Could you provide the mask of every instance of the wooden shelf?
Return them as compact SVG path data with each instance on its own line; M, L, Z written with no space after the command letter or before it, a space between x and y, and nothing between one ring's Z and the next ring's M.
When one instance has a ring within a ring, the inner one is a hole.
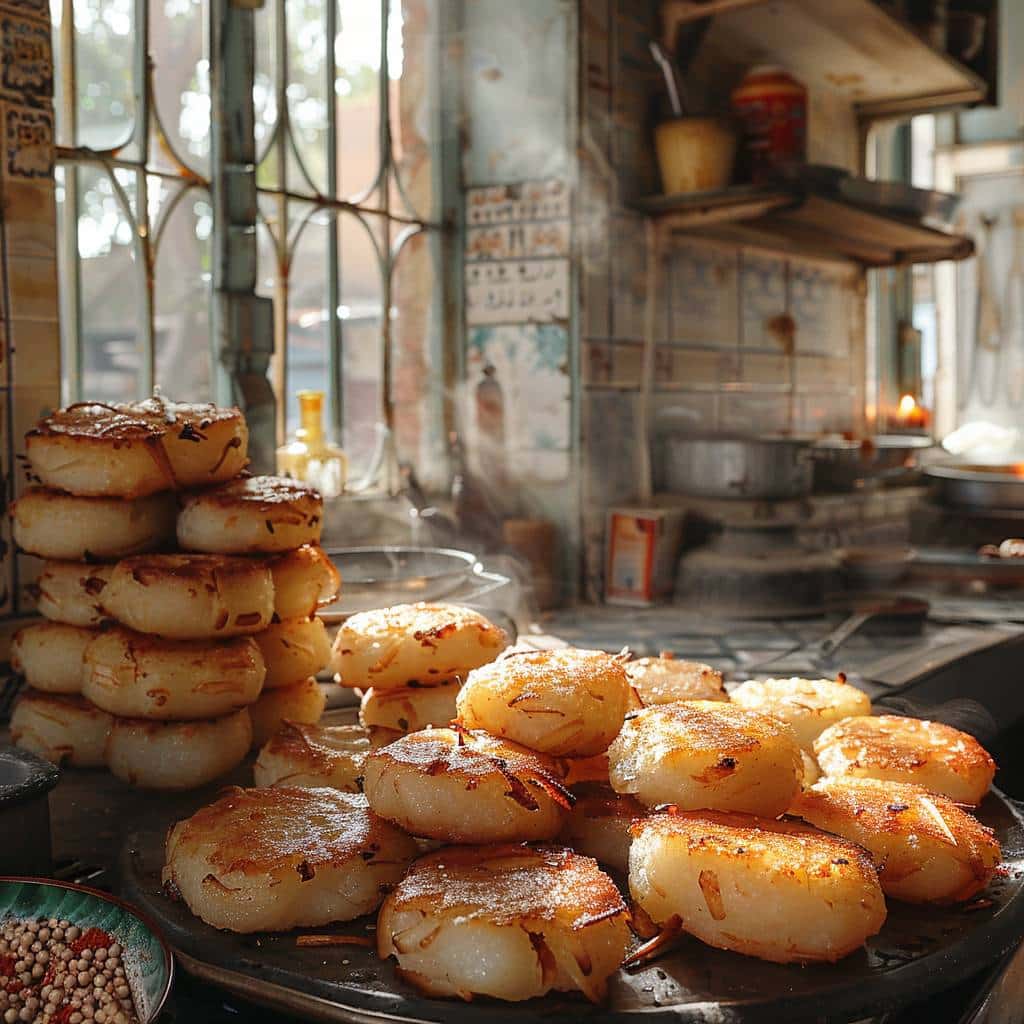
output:
M704 3L670 0L662 6L667 32L674 36L676 26L709 17L714 18L704 44L726 58L737 69L761 63L781 63L812 90L827 90L845 97L859 117L870 119L960 107L985 99L987 85L983 79L954 59L929 47L907 24L885 12L871 0L710 0Z
M881 267L966 259L975 252L972 238L928 227L915 220L847 202L839 198L774 187L736 186L721 191L677 196L656 196L636 201L634 208L652 218L658 227L669 233L709 235L744 243L798 251L823 258L850 261L866 267Z

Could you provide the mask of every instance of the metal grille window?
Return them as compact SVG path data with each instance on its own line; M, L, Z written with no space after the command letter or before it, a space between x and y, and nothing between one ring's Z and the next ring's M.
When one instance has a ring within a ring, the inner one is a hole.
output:
M255 14L256 66L222 70L225 88L253 89L258 195L258 291L274 300L275 356L271 371L278 402L278 440L296 423L295 391L309 386L327 390L331 432L347 447L356 473L369 457L378 420L392 424L409 456L437 444L441 417L429 405L440 367L439 182L438 14L436 0L268 0ZM211 164L211 13L205 0L52 0L57 76L58 183L64 399L124 400L147 395L156 383L170 396L197 401L221 396L213 337L212 256L216 226L209 188L223 170Z

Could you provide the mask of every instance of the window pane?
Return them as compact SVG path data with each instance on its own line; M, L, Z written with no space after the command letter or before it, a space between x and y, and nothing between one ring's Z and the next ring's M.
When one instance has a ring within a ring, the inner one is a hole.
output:
M380 231L380 225L365 223L352 214L339 216L340 315L341 321L343 396L343 444L350 459L350 476L357 477L367 468L376 440L376 425L381 419L381 393L382 354L381 337L382 286L378 259L369 231Z
M286 399L286 428L289 436L298 425L298 408L296 392L303 389L328 390L328 344L327 315L328 231L324 222L315 218L306 223L299 236L293 252L289 280Z
M255 119L255 135L258 169L257 174L258 184L263 187L273 187L278 185L276 166L271 148L278 119L276 83L276 30L275 3L271 0L254 12L255 51L255 63L253 92Z
M166 395L177 400L212 401L211 307L210 240L212 225L212 210L208 194L203 189L185 189L159 232L155 277L155 317L156 379Z
M335 41L335 55L337 70L335 89L338 143L337 160L338 194L349 199L367 192L378 178L380 161L379 126L380 110L379 93L381 38L381 5L375 0L340 0L338 8L339 33Z
M81 203L78 220L78 249L81 279L82 390L84 398L104 401L129 401L141 393L139 333L141 318L140 300L145 288L144 275L137 263L133 243L134 228L115 192L111 179L103 169L82 165L77 170Z
M444 376L435 263L438 240L436 233L423 231L409 238L397 254L392 277L392 393L395 409L395 434L400 455L412 461L424 485L444 486L444 479L431 477L431 468L442 469L445 449L442 427L442 402Z
M150 0L150 47L154 68L154 88L156 107L168 141L179 160L204 177L209 173L210 107L208 62L204 49L204 25L207 19L206 4L201 0ZM173 160L156 145L152 150L154 167L174 167Z
M391 139L395 173L391 181L391 208L424 219L431 219L437 214L434 178L434 154L430 138L438 135L435 128L439 114L439 85L436 72L438 38L436 3L431 0L390 0L388 52L389 60L389 98Z
M76 36L76 73L78 113L78 144L102 150L119 147L131 137L135 111L133 84L133 57L135 41L134 6L132 0L76 0L74 5Z
M327 190L327 156L326 152L327 110L325 70L326 46L324 0L286 0L288 35L288 78L286 91L294 150L289 150L289 189L302 192Z

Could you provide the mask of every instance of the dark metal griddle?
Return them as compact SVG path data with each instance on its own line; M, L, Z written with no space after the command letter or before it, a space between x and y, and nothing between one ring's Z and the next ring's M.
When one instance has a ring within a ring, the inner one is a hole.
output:
M853 1020L933 995L985 968L1017 942L1024 931L1024 818L1010 801L993 791L978 810L980 819L995 830L1003 848L1006 871L976 900L964 907L915 907L890 901L886 927L861 950L834 965L777 965L710 948L689 938L667 955L635 973L620 972L612 981L608 1005L594 1008L578 996L556 995L515 1005L482 998L471 1003L424 998L396 977L392 963L379 961L371 949L357 945L310 949L296 947L295 934L241 936L212 929L160 893L160 874L168 817L166 812L127 838L121 857L122 892L160 923L186 970L252 1000L318 1021L369 1022L395 1021L455 1024L520 1024L566 1020L611 1024L659 1022L776 1022L826 1017L831 1021ZM332 928L308 929L317 933L374 937L372 917Z

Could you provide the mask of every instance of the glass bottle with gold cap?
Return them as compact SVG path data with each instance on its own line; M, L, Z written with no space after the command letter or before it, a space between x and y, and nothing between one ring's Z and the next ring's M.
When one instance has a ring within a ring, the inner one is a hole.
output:
M324 395L323 391L303 390L297 393L300 415L300 424L293 438L277 449L277 472L317 487L324 498L336 497L344 491L347 477L347 457L342 449L326 440L323 428L323 407Z

